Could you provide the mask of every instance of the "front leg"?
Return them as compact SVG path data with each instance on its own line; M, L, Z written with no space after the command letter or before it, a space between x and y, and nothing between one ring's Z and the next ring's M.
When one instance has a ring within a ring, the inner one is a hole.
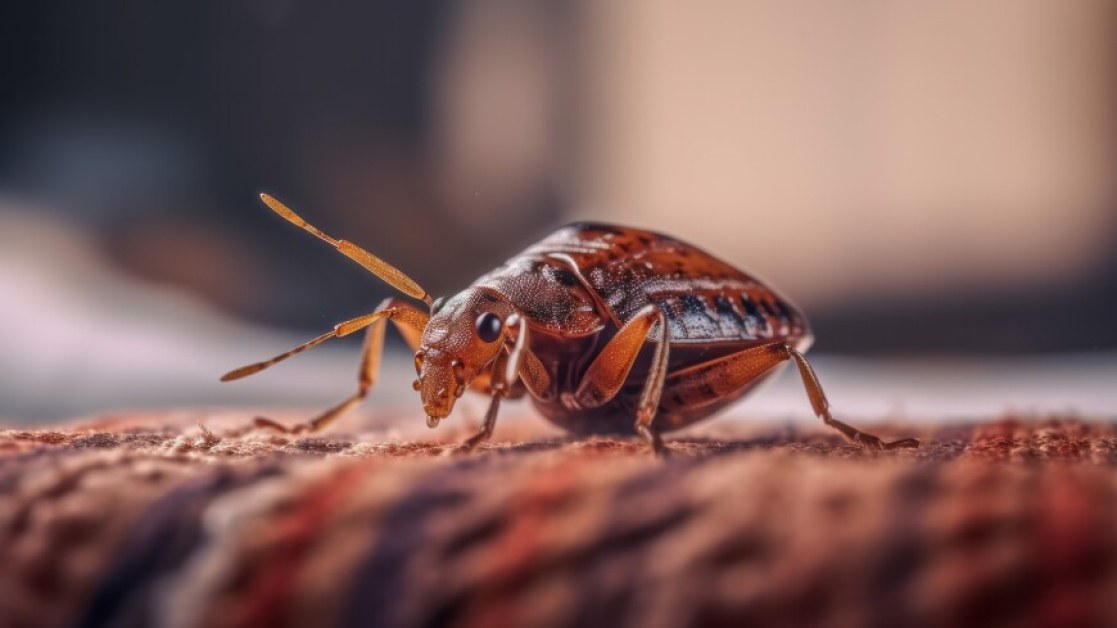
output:
M490 438L494 429L501 399L508 395L508 386L501 376L505 369L508 358L507 354L502 352L495 361L490 386L491 400L480 430L461 443L456 449L456 453L467 453L473 450L476 446Z
M472 451L476 446L490 437L493 432L501 399L509 395L520 374L521 369L527 362L526 357L531 355L528 345L528 325L519 314L514 314L508 318L506 326L509 334L514 334L513 345L506 351L501 351L494 361L489 382L491 401L480 430L457 447L454 451L458 453L466 453Z

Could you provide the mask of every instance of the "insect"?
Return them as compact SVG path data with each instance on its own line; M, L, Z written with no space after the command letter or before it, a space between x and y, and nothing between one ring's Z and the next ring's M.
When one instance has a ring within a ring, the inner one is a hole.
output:
M682 428L707 417L746 394L786 362L795 363L815 414L851 441L873 450L918 447L915 438L888 442L833 418L820 384L803 354L813 341L806 319L796 308L766 285L695 247L665 235L616 225L580 223L561 228L450 298L436 300L404 273L353 243L327 236L272 196L261 194L262 201L280 216L321 239L404 294L427 304L424 310L397 296L386 299L372 312L337 324L333 329L276 357L230 371L220 379L225 382L251 375L332 338L346 336L367 328L356 393L314 418L290 428L261 416L255 426L295 434L323 429L366 397L377 378L387 321L391 321L414 351L417 389L430 427L437 427L468 388L489 395L490 402L480 430L458 448L468 452L492 435L501 400L529 395L540 413L553 423L578 434L639 434L657 455L666 451L660 433Z

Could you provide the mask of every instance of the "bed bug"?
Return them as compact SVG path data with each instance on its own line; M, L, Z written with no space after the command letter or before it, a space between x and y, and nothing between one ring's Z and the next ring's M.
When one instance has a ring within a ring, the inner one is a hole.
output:
M220 379L225 382L248 376L331 339L367 329L356 393L316 417L291 428L259 416L255 426L295 434L323 429L367 396L377 376L387 321L391 321L414 351L417 390L431 428L450 414L456 400L469 388L491 397L481 429L458 448L467 452L492 435L501 400L529 395L544 418L576 434L639 434L658 455L666 450L660 433L682 428L709 416L745 395L787 362L795 363L815 414L849 440L873 450L919 446L914 438L888 442L834 419L815 373L803 355L813 340L808 324L799 310L765 284L696 247L663 234L610 224L578 223L561 228L452 297L435 300L410 277L355 244L327 236L275 198L262 193L263 202L282 217L323 240L407 296L426 303L424 310L397 296L386 299L373 312L339 323L331 330L277 357L233 370Z

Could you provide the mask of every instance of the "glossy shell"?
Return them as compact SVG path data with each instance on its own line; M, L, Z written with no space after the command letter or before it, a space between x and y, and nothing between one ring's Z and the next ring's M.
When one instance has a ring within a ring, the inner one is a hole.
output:
M507 296L526 317L532 327L532 349L552 374L553 386L546 398L534 400L544 416L568 430L584 433L631 433L636 399L647 371L648 347L642 354L620 394L604 407L589 411L572 411L561 404L562 393L575 390L586 367L620 326L649 304L660 306L668 322L671 347L669 373L752 346L783 341L805 351L811 340L807 319L783 297L753 277L694 246L665 235L632 228L592 223L578 223L563 227L473 284L492 288ZM712 414L750 390L763 376L731 397L710 398L707 403L684 408L672 406L669 381L655 423L663 431L677 429Z

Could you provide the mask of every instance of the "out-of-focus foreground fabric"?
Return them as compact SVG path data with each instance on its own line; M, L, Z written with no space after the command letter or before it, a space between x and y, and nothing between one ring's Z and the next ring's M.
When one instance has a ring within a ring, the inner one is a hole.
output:
M673 457L654 461L635 440L556 440L534 422L498 430L499 441L469 456L441 456L469 427L433 432L433 442L396 431L293 439L231 430L249 417L185 411L158 415L114 415L46 431L0 431L0 624L7 626L467 626L964 625L1102 625L1117 622L1115 555L1117 538L1117 426L1077 420L1019 421L1006 417L986 425L884 429L890 435L919 435L925 442L918 451L879 455L856 450L821 429L720 427L672 439Z

